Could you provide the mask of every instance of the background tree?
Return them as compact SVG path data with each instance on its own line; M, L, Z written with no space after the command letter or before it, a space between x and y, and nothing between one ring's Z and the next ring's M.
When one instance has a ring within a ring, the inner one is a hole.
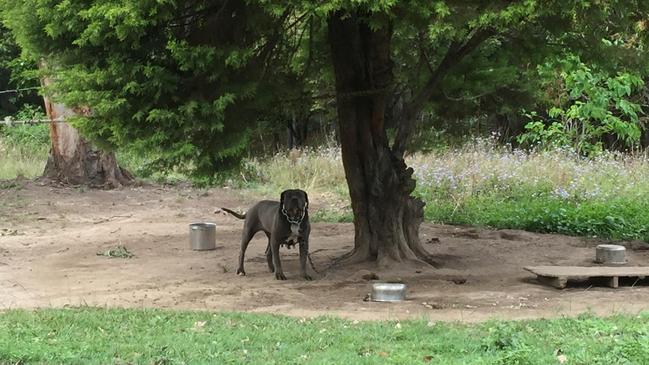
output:
M91 186L116 187L130 184L133 178L129 172L118 166L114 152L98 150L73 127L65 121L80 115L92 113L88 108L73 109L63 104L53 101L47 96L44 100L46 112L51 121L49 125L50 135L50 149L44 170L43 176L50 179L68 184L86 184ZM44 87L49 84L49 80L46 76L43 80Z

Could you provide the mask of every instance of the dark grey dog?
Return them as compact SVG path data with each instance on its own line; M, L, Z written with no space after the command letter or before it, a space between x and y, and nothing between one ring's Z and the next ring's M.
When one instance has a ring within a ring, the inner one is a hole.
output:
M301 275L307 280L312 280L306 270L310 229L308 210L308 195L302 189L284 190L280 197L280 202L265 200L254 205L243 215L226 208L221 209L244 221L239 258L239 266L237 270L237 275L245 275L244 266L245 252L250 241L256 232L263 231L269 239L266 254L268 266L278 280L286 280L281 264L279 253L280 245L286 244L289 248L297 243L299 247L299 252Z

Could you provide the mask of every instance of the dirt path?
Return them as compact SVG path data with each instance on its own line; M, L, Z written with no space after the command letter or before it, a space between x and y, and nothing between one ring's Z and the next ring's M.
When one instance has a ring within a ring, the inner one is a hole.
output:
M645 283L613 289L585 284L561 290L541 286L521 267L534 264L590 264L597 241L554 235L544 235L512 230L495 231L427 224L421 230L427 249L438 258L440 265L435 269L410 268L377 273L383 279L400 278L409 285L409 301L397 304L375 303L362 301L368 290L368 282L359 277L358 270L373 268L360 266L341 268L317 276L314 282L304 282L298 275L297 250L284 250L282 258L289 281L277 282L267 270L264 256L265 238L259 233L249 247L246 266L247 277L234 275L241 222L229 216L213 214L214 208L222 205L242 209L253 201L239 192L221 189L202 191L183 188L138 188L109 191L57 188L26 182L0 192L0 308L83 305L178 308L279 313L297 316L332 314L355 319L428 318L432 320L480 321L489 318L530 318L572 315L589 310L602 314L638 311L649 307L649 286ZM349 250L353 244L353 226L349 224L313 224L311 246L316 267L323 268L335 257ZM217 222L217 250L196 253L188 248L188 222L208 220ZM626 252L631 265L647 265L649 253L637 244ZM96 255L120 244L136 255L131 259L110 258ZM312 210L323 204L312 197Z

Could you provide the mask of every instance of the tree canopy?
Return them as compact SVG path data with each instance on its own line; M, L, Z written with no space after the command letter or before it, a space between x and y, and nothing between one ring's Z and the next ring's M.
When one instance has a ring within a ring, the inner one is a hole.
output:
M182 165L199 174L208 175L233 163L242 155L258 126L279 123L289 115L322 107L323 101L333 96L334 82L327 40L327 17L336 12L363 14L358 19L373 28L392 27L391 53L394 79L390 87L389 120L398 115L414 118L428 112L428 121L451 121L473 115L518 116L521 107L532 108L544 101L536 66L571 53L610 69L631 68L645 72L646 6L644 1L522 1L329 1L325 2L198 0L159 1L1 0L4 24L11 28L26 57L41 64L41 71L54 77L50 96L73 107L92 109L92 113L74 123L85 135L106 147L133 145L159 152L159 167Z
M74 123L84 135L108 148L136 143L144 149L159 151L161 168L188 162L196 172L207 174L219 169L240 155L245 146L255 122L272 116L281 107L270 104L274 98L295 94L292 70L275 66L286 53L277 52L275 48L291 46L285 43L287 20L294 11L282 10L282 14L265 12L259 5L235 1L121 1L97 2L75 1L7 1L3 2L5 24L12 28L27 57L40 62L42 72L52 78L53 84L48 93L56 100L75 108L89 108L91 112Z

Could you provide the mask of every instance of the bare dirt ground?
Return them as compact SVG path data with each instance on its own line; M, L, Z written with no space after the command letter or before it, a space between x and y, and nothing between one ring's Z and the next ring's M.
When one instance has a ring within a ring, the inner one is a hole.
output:
M586 311L604 315L620 312L634 313L649 308L649 287L645 282L625 283L618 289L584 283L560 290L540 285L531 274L522 269L527 265L592 265L596 240L510 230L490 230L429 224L422 225L421 234L427 248L441 263L435 268L404 267L387 271L377 271L371 266L341 267L317 274L312 282L303 281L298 274L297 249L281 251L288 281L277 281L267 270L264 254L267 239L260 232L248 248L245 278L234 275L242 221L212 212L221 205L243 210L256 199L228 189L197 190L179 187L143 187L109 191L50 187L23 180L0 190L0 308L23 308L90 305L100 306L178 308L279 313L297 316L337 315L358 320L420 318L435 320L479 321L491 318L531 318L573 315ZM350 250L353 244L353 226L349 224L318 224L312 227L311 249L316 268L327 268L332 259ZM400 303L363 302L370 284L359 276L360 269L374 270L383 279L402 279L409 287L408 301ZM205 220L217 222L217 249L212 251L191 251L188 241L188 223ZM649 253L642 243L627 243L629 265L648 265ZM112 258L96 255L121 244L134 254L134 258ZM311 211L324 204L312 195Z

